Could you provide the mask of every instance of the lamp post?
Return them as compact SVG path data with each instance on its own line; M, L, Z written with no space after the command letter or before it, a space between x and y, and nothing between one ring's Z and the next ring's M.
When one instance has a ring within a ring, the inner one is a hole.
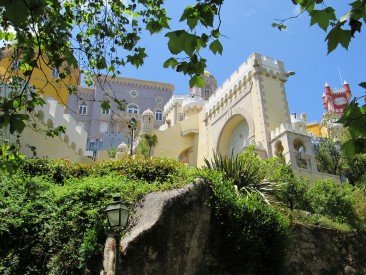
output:
M118 229L123 228L127 225L129 214L129 210L126 204L122 202L120 196L115 196L113 197L114 201L108 205L104 211L106 214L108 219L109 225L112 228ZM120 238L119 231L115 229L114 233L114 237L116 242L115 257L115 275L118 275L119 261L119 248Z
M133 118L129 121L128 126L128 128L131 129L131 139L130 152L131 157L133 153L133 142L134 134L134 130L136 130L136 126L137 122L135 118Z

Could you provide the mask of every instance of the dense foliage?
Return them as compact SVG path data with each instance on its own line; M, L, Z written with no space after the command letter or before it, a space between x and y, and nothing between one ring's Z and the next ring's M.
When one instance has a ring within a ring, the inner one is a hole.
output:
M33 160L25 163L20 172L10 177L4 173L0 173L0 274L79 274L86 270L90 270L93 275L100 272L103 247L108 233L106 217L102 211L111 200L114 193L120 193L123 200L132 204L140 199L149 192L179 187L184 180L180 177L180 167L178 163L164 159L159 159L155 161L145 161L132 159L116 162L109 162L93 166L84 166L61 161Z
M210 182L213 192L213 206L214 219L216 226L215 246L220 247L220 258L225 268L234 274L242 274L244 271L250 274L282 274L284 265L284 258L289 238L289 220L273 207L267 204L263 198L257 192L249 193L244 192L239 194L235 191L231 182L225 179L219 174L208 171L205 179Z
M73 177L100 176L108 175L111 172L125 175L130 179L145 180L149 182L160 181L167 181L180 173L177 167L183 167L179 162L165 158L150 159L132 158L124 158L116 161L115 160L107 161L90 165L75 164L65 160L32 159L25 162L20 168L26 175L35 176L46 175L51 178L56 183L63 184L65 180Z
M281 274L286 247L290 236L289 221L295 222L299 220L299 213L303 213L301 222L322 224L325 219L330 221L325 225L346 224L348 228L363 229L366 221L366 200L365 191L355 186L345 184L340 185L328 180L315 182L310 186L307 179L297 178L289 165L282 159L261 160L250 150L238 157L239 163L248 162L249 166L232 165L239 168L228 173L216 166L216 171L205 168L201 170L190 169L175 161L162 158L145 160L129 158L90 165L73 164L67 161L54 161L42 159L27 160L17 173L11 176L2 171L0 177L0 274L78 274L87 271L93 274L100 271L103 246L108 233L107 222L102 212L115 193L120 193L123 200L133 205L149 192L179 187L197 177L204 177L212 189L212 206L216 228L215 236L225 268L234 273L244 269L261 274ZM255 188L235 188L236 184L259 186L258 176L263 181L270 182L272 191L264 195ZM252 173L253 177L239 177L242 167L258 169ZM290 219L286 218L290 212Z

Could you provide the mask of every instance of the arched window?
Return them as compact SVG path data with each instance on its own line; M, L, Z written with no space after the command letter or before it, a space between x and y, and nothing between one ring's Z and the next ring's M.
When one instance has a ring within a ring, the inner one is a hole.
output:
M53 68L51 74L52 77L56 79L60 78L59 77L59 70L57 68Z
M207 86L205 87L204 88L204 98L206 98L210 97L211 93L211 91L209 87Z
M137 114L139 113L139 109L137 105L133 104L132 104L128 105L128 107L127 112L130 113Z
M163 112L160 110L156 110L155 113L155 119L158 121L162 121L163 119Z
M76 125L79 127L84 129L85 127L86 126L82 123L80 122Z

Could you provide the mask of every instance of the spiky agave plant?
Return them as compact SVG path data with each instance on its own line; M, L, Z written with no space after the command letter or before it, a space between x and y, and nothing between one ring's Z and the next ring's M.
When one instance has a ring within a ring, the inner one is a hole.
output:
M265 180L266 171L263 162L253 150L253 148L250 148L242 154L237 155L234 157L232 152L231 157L224 155L214 153L213 158L209 160L205 158L204 161L207 168L222 172L225 178L231 182L239 193L251 193L256 192L261 195L268 204L269 200L268 196L273 194L276 189L275 183Z

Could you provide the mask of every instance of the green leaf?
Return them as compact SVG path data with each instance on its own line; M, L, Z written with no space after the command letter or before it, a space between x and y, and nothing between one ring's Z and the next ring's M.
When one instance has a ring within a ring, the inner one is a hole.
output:
M22 133L26 125L24 121L28 120L29 118L29 116L24 114L12 114L10 118L9 125L9 129L11 134L13 134L16 132L20 134L21 133Z
M193 56L192 55L196 48L198 38L196 35L190 34L186 32L185 32L181 35L183 42L183 49L185 53L189 56Z
M215 40L211 43L209 47L211 51L215 54L217 54L217 51L221 56L223 49L223 48L219 40L217 39Z
M360 87L361 85L361 87L366 89L366 82L362 82L358 84Z
M340 25L339 23L338 25L331 30L326 37L326 39L328 42L328 54L335 50L339 43L340 44L345 48L348 49L349 44L352 36L352 34L350 30L343 30Z
M195 86L199 87L203 87L205 81L203 77L196 75L192 76L189 82L190 87L194 87Z
M366 153L366 139L362 138L357 138L359 139L351 139L342 144L341 148L344 152L347 157L351 157L355 155L355 154Z
M182 34L186 31L182 30L176 30L178 31L168 32L165 36L169 38L168 45L168 47L171 53L174 54L178 54L183 51L183 43Z
M170 67L174 69L178 64L178 61L174 58L172 57L170 58L164 62L163 67L166 68Z
M329 7L328 8L321 10L314 10L310 13L311 19L310 25L318 24L320 28L321 28L325 31L326 31L328 27L331 20L336 20L335 10L333 8Z

